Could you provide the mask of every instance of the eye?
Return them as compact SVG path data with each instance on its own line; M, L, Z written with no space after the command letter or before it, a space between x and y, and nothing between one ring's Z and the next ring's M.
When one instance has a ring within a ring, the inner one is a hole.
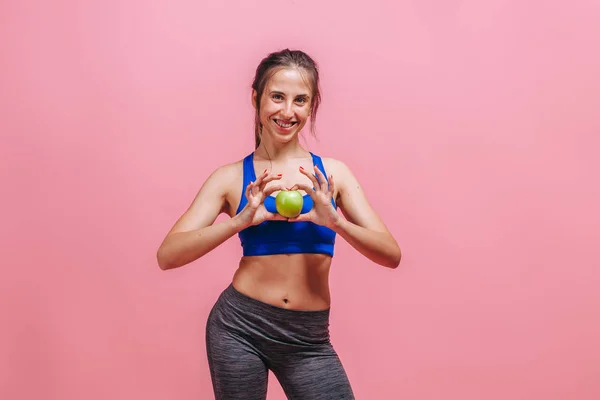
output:
M307 101L307 99L303 97L299 98L297 98L296 101L301 104L305 104Z
M273 100L282 100L283 98L283 96L279 94L273 94L272 97Z

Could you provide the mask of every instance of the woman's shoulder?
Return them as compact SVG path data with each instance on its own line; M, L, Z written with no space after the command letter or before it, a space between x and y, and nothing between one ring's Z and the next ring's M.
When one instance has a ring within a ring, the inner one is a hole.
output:
M327 156L320 156L324 167L328 175L342 175L349 171L348 165L343 161L341 159Z
M338 158L323 156L321 159L327 176L333 176L337 185L339 190L349 187L357 187L359 184L357 177L348 163Z
M231 182L237 180L243 172L244 157L243 157L225 162L214 168L210 174L209 179L215 179L220 181L223 183Z

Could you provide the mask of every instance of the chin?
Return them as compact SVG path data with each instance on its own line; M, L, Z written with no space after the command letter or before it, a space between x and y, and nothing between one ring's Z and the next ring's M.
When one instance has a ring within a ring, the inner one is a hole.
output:
M275 134L271 134L269 135L271 138L272 142L278 144L283 144L281 145L287 144L293 141L297 136L297 134L285 135Z

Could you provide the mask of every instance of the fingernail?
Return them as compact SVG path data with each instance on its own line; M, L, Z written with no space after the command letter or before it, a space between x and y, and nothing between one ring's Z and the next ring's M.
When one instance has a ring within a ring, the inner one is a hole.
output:
M263 172L263 174L267 172L267 170L266 168Z
M282 174L278 174L277 176L282 176Z
M304 169L301 165L300 168L301 170L305 170Z

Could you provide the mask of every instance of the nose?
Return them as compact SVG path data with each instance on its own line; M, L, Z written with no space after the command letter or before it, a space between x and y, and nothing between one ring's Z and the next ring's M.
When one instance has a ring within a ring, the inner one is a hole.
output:
M294 114L293 109L293 104L290 102L285 102L283 106L282 107L281 113L282 117L286 119L290 119L292 118Z

